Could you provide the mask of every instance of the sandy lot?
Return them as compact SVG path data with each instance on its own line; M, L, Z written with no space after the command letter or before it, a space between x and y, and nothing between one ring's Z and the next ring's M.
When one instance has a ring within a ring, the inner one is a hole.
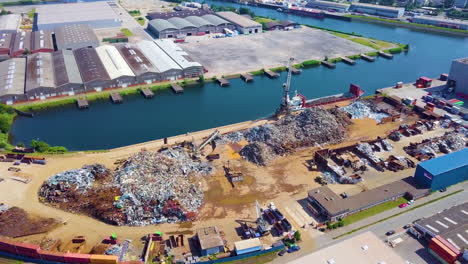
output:
M298 62L309 60L323 60L325 56L331 57L335 57L358 54L373 51L373 49L333 35L320 30L313 29L305 27L288 31L270 31L265 33L250 35L243 35L227 38L199 38L201 39L191 38L189 42L181 45L194 59L203 65L209 70L208 75L212 76L229 73L239 73L285 65L287 65L288 60L291 56Z

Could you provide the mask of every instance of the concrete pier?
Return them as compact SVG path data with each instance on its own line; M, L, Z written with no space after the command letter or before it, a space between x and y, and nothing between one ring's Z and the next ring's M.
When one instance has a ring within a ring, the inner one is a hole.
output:
M265 72L264 72L266 76L268 76L270 78L275 78L279 77L279 74L275 72L269 70L265 70Z
M180 85L176 83L172 83L171 85L171 89L172 89L174 93L179 94L179 93L183 93L184 91L183 87L180 86Z
M118 104L116 103L121 103L123 102L123 98L122 97L119 93L115 92L114 92L110 94L110 98L112 102Z
M393 57L393 55L382 51L378 51L378 54L382 57L389 59L392 59Z
M356 63L355 61L347 57L340 57L343 62L350 65L355 65Z
M336 64L326 61L321 61L321 64L328 68L332 69L336 68Z
M248 73L244 73L240 75L241 79L242 79L246 82L252 82L254 80L253 76Z
M375 61L375 57L366 55L367 54L360 54L360 57L365 60L369 62L373 62Z
M224 78L217 78L217 82L219 83L221 87L229 86L230 84L228 80Z
M154 97L154 93L149 89L147 88L143 88L142 90L141 88L141 92L144 97L148 99L151 98L152 98Z
M84 98L78 98L76 102L77 102L77 105L79 109L85 109L89 108L89 104L88 101Z

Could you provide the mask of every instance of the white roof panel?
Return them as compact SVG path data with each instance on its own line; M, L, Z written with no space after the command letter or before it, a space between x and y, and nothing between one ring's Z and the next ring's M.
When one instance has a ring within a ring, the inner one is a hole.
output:
M115 46L107 45L96 47L96 51L104 66L108 74L111 79L115 79L124 76L135 76L133 72L128 65Z
M158 46L167 53L167 55L173 59L178 65L184 69L191 67L201 67L202 65L196 61L192 61L188 54L181 48L171 40L167 39L159 39L154 41L156 44Z
M181 67L165 52L157 45L151 41L143 40L139 42L138 41L137 45L143 53L160 72L165 72L171 70L181 70Z

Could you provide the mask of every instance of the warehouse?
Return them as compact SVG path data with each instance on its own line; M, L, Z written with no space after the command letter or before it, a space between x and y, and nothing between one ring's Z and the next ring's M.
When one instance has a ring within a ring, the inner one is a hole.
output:
M40 99L44 99L48 97L57 95L55 88L52 60L52 56L51 53L44 53L40 52L28 56L26 66L26 79L25 92L29 100Z
M199 31L198 27L183 18L175 17L171 18L170 17L167 21L178 29L178 34L176 35L183 36L191 36L197 34Z
M54 4L40 5L36 8L37 18L35 22L37 30L54 30L56 27L73 24L87 24L92 28L105 28L120 27L121 25L119 17L114 11L108 2L104 1L98 1L96 2L68 3L66 4Z
M179 17L184 18L190 16L202 16L213 13L213 11L206 9L198 9L196 10L185 10L174 12L156 12L148 13L147 16L148 20L159 19L168 19L174 17Z
M341 3L328 1L312 0L313 1L309 1L306 5L306 7L320 9L328 11L333 11L343 13L348 12L350 5Z
M182 68L167 55L161 48L151 41L144 40L137 43L138 48L141 50L144 55L151 63L161 74L161 80L169 80L173 81L183 77L183 73Z
M218 16L234 24L239 32L243 34L250 34L261 33L262 31L262 26L261 24L256 22L241 15L231 12L227 11L229 12L220 12L216 13Z
M11 104L17 101L23 101L27 99L24 93L26 62L26 58L14 58L6 61L0 62L0 103Z
M95 49L109 76L113 83L108 87L113 88L122 87L124 88L136 83L135 75L119 52L115 46L108 45L104 45L96 48Z
M419 163L416 169L414 179L421 185L434 191L439 190L460 182L468 180L468 148L467 148Z
M442 27L449 28L468 30L468 22L462 20L456 19L446 19L428 16L416 16L412 18L411 17L412 22L420 24L424 24Z
M392 18L398 18L403 16L406 9L402 8L392 7L388 6L384 6L368 4L360 3L352 3L349 10L353 12L360 13L370 14L371 15L387 17Z
M75 25L68 25L55 28L55 36L57 47L57 49L66 49L70 50L77 49L85 47L99 47L99 41L93 30L88 25L79 24Z
M415 222L415 227L425 235L429 239L439 236L446 240L459 250L468 247L468 233L465 231L468 230L468 203L464 203L450 208L429 217L421 219Z
M21 16L18 14L9 14L5 15L0 15L0 32L4 32L5 33L7 32L12 33L16 32L19 28L21 21Z
M251 238L253 239L241 240L243 241L238 241L234 243L235 249L236 254L239 255L246 254L252 252L259 251L263 249L263 246L259 238Z
M56 90L63 95L73 95L84 91L83 82L81 78L77 63L74 56L73 51L67 50L60 50L53 53L52 54Z
M217 16L212 14L208 14L201 17L202 18L207 21L215 25L215 32L220 33L218 32L223 32L224 29L235 30L236 28L236 26L232 23Z
M203 74L203 68L201 64L195 61L181 48L173 42L169 40L155 40L156 45L168 55L172 60L176 62L178 66L182 69L182 73L184 78L190 78L197 77Z
M289 262L291 264L302 264L306 263L311 264L339 264L343 263L376 264L399 264L408 263L402 258L390 247L386 244L372 232L368 231L345 240L325 248L319 250L297 259Z
M176 37L179 33L179 31L178 27L177 27L166 20L162 19L154 19L148 22L148 30L155 35L156 38L172 38Z
M52 52L54 51L54 47L53 43L52 34L50 31L41 31L43 30L39 31L32 32L31 38L32 38L31 48L31 52L33 53L42 52Z
M204 256L211 255L219 253L224 252L224 245L223 240L220 235L219 230L216 226L211 226L213 227L209 227L197 229L197 238L199 242L201 250L201 255Z
M266 24L266 28L268 31L275 30L290 30L297 26L298 26L298 24L292 21L285 20L283 21L271 21Z
M328 187L324 186L310 190L308 194L308 208L315 214L320 217L324 217L326 221L335 221L340 218L365 210L388 201L392 201L404 196L409 199L416 199L426 195L429 193L429 189L416 186L413 177L410 177L356 194L345 199L339 196Z
M22 31L24 32L16 32L15 36L10 55L12 57L26 56L25 55L31 52L31 32L26 32Z
M448 79L448 85L452 87L455 87L455 91L458 93L462 93L463 94L468 95L468 57L464 58L461 58L453 60L451 66Z
M0 61L6 60L6 59L10 58L11 46L14 41L15 37L15 33L0 33Z
M207 34L213 33L216 32L216 25L200 17L194 16L189 16L185 18L183 18L194 25L198 28L198 32L203 32Z
M76 59L83 83L85 87L85 90L90 90L101 91L105 88L109 87L112 83L109 76L96 51L94 48L81 48L73 51Z
M137 83L144 83L149 84L161 80L161 76L159 72L152 64L149 60L136 45L126 44L119 44L121 45L116 45L116 47L136 76Z

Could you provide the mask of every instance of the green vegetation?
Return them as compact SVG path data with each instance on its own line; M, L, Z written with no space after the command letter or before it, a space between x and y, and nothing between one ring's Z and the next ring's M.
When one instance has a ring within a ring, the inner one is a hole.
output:
M387 52L391 54L395 54L400 53L404 50L402 48L398 47L399 48L394 48L386 50L385 52Z
M254 19L254 21L255 21L262 24L262 23L266 23L274 21L274 20L269 18L260 16L256 16Z
M122 28L121 31L126 37L130 37L133 36L133 33L127 28Z
M378 56L378 52L370 52L366 53L366 55L371 56Z
M390 219L401 215L408 212L416 209L430 204L440 200L456 194L464 191L464 189L460 189L460 190L453 192L435 199L429 201L418 205L414 205L410 208L406 210L402 211L398 213L382 219L378 221L369 224L352 230L346 233L340 235L336 237L333 237L333 239L337 239L366 228L373 225L386 221Z
M308 68L318 66L320 65L320 61L314 60L308 60L306 61L305 61L302 63L304 68Z
M211 9L216 12L227 11L236 12L237 14L237 9L234 7L227 6L223 6L211 5Z
M233 264L264 264L269 263L274 260L277 256L277 251L273 251L267 253L258 255L253 257L238 260L232 261L224 262L222 263Z
M395 208L399 205L408 201L408 200L402 197L394 201L389 201L376 206L343 218L343 221L344 225L348 225L361 220L375 215L391 209Z
M328 59L327 61L333 63L341 62L343 60L340 58L330 58L332 59Z
M286 71L287 69L287 67L285 66L281 66L279 67L271 68L270 70L274 72L279 72Z
M132 16L140 16L141 14L142 13L138 10L131 10L127 12Z
M8 144L8 134L9 132L15 116L16 116L16 114L13 108L9 106L1 104L0 105L0 148L5 148L7 149L12 147Z
M446 15L451 18L455 18L459 19L468 20L468 12L464 11L461 11L453 9L446 12Z
M53 154L60 153L64 153L68 151L65 147L59 146L53 146L51 147L48 143L41 141L36 140L32 140L30 144L31 148L34 148L35 151L41 153L48 153Z
M359 44L370 47L374 49L378 50L390 47L391 45L391 43L383 41L373 39L363 38L350 38L348 39Z
M352 55L348 56L345 57L349 57L347 58L354 60L360 59L362 57L359 55Z
M1 9L0 13L0 17L2 15L7 15L13 13L10 11L8 11L4 9Z
M301 234L299 230L297 230L293 235L293 236L296 241L300 241L301 239Z
M341 33L337 32L331 32L331 34L335 35L342 38L349 38L351 35Z
M343 35L354 36L361 37L363 36L354 32L350 33L337 30L330 29L316 26L308 25L304 25L311 28L320 29L326 31L335 33L339 33ZM338 34L337 36L339 36Z
M26 105L21 105L14 107L17 109L21 111L29 112L34 111L38 111L51 108L59 107L75 103L76 99L72 98L64 98L60 100L48 101L41 101Z
M375 21L379 21L388 23L392 23L398 25L405 25L410 26L416 28L436 29L438 30L454 32L468 34L468 30L455 29L440 27L429 25L413 23L403 21L386 19L382 18L374 17L363 16L353 15L346 15L349 17L362 19L370 21L374 20Z
M140 25L144 25L145 23L145 19L142 17L136 17L135 19Z
M30 19L34 19L35 11L36 13L36 8L34 8L27 13L27 14Z
M250 72L250 74L256 76L256 75L260 75L264 74L264 70L262 69L259 70Z

